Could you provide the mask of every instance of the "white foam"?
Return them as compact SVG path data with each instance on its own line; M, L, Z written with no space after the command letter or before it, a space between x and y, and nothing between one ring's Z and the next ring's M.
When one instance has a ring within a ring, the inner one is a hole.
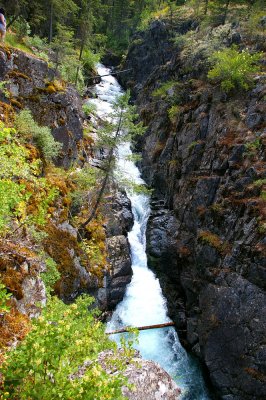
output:
M117 307L107 328L109 332L122 326L138 326L158 324L170 321L167 315L167 306L158 280L153 273L147 266L145 230L149 214L149 199L147 195L133 193L129 190L127 194L131 201L135 221L132 230L128 235L131 250L132 266L134 274L131 282L128 286L124 299ZM139 344L135 346L141 353L144 358L156 361L167 371L171 374L183 391L182 399L193 400L208 400L199 368L190 358L180 344L178 337L173 328L166 328L139 332ZM112 103L117 95L122 94L121 88L113 76L108 76L103 78L102 82L96 86L97 99L91 100L97 107L102 118L112 111ZM132 154L129 143L124 143L118 147L118 157L116 173L117 179L126 178L137 184L144 183L140 176L140 172L133 162L128 160L127 156ZM107 74L110 70L100 65L98 71L99 75ZM119 340L119 335L114 335L113 340Z

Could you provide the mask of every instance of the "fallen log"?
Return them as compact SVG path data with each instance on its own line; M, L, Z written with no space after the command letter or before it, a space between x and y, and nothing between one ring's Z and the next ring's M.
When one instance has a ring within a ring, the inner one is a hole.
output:
M146 326L136 327L125 327L114 331L108 332L105 333L108 335L116 334L120 333L124 333L129 332L132 328L136 329L140 331L143 330L147 330L154 329L163 328L171 326L174 326L174 322L167 322L169 323L158 324Z

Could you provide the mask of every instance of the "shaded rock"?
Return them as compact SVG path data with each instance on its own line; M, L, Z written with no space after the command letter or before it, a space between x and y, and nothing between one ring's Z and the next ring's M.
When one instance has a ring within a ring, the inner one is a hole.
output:
M133 273L131 266L131 261L129 245L128 241L126 237L122 235L113 236L107 239L107 248L110 265L110 271L106 275L104 281L104 287L100 291L98 297L99 306L102 310L106 309L110 310L114 309L117 304L122 300L126 290L127 285L131 280Z
M39 277L28 276L23 280L22 287L22 292L23 296L22 299L16 301L16 305L18 310L22 313L27 315L31 318L35 318L40 315L42 306L43 308L46 304L46 291L45 286L43 282Z
M173 54L172 43L171 41L172 37L168 23L159 19L155 21L152 21L147 31L139 32L133 36L132 42L128 50L128 54L127 58L122 65L122 69L132 69L126 74L122 74L117 77L124 87L126 86L133 90L133 95L139 92L142 86L141 85L148 77L152 72L156 66L164 65L167 62L171 60ZM179 22L181 23L176 27L176 33L185 33L191 29L196 29L197 25L194 19Z
M247 126L251 129L253 129L257 127L262 121L262 115L261 115L257 113L250 113L247 117Z
M119 235L124 235L126 236L133 226L133 216L131 207L131 203L127 196L125 192L118 191L114 189L112 194L105 198L105 203L102 207L103 211L105 215L108 219L106 226L106 233L108 237Z
M103 56L101 61L102 61L103 64L108 67L115 67L119 66L119 65L121 61L121 57L112 52L113 51L107 50Z
M231 274L226 279L223 285L209 285L200 293L200 306L202 313L200 318L199 335L205 361L209 369L213 383L220 388L222 395L231 395L232 387L234 391L234 398L261 399L266 397L266 375L266 361L264 357L266 353L265 339L266 319L265 294L254 285L237 275Z
M107 246L108 260L110 264L110 269L106 272L103 283L103 287L100 288L97 295L97 299L98 305L101 310L113 310L116 306L123 298L126 290L126 286L130 283L133 273L131 266L131 260L129 243L127 238L127 234L131 229L133 225L133 216L131 207L131 203L125 192L121 192L115 186L111 188L111 194L106 196L104 204L100 207L107 220L105 227L107 237L106 244Z
M208 38L199 37L199 48L188 54L169 41L170 31L166 21L152 24L146 31L135 36L124 65L134 70L120 80L125 86L132 88L141 117L147 129L136 145L137 150L142 152L143 157L140 165L143 177L153 189L151 213L147 226L147 250L149 266L157 273L168 304L169 313L180 333L183 344L201 358L207 367L219 398L234 400L255 400L265 398L262 358L265 350L261 334L265 327L264 315L265 311L261 298L265 285L265 214L261 182L265 177L265 127L266 119L265 96L265 78L262 73L254 78L254 86L244 97L242 92L226 97L220 89L206 82L206 75L210 68L206 51L210 44ZM248 45L245 34L240 27L227 24L213 28L211 38L220 36L223 44L241 43L243 47ZM170 88L165 96L154 96L154 91L165 83L173 80L179 84ZM170 119L168 112L173 103L178 105L176 115ZM172 29L182 34L183 30L174 23ZM247 322L252 320L252 314L256 315L257 325ZM192 23L188 29L195 29Z

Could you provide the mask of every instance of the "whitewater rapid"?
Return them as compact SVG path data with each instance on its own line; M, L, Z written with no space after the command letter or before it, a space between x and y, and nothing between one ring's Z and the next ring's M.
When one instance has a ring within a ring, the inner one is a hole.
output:
M144 194L136 194L133 190L126 188L127 194L131 201L134 218L134 225L128 236L131 252L133 275L132 281L128 286L123 300L117 307L107 328L109 332L123 326L140 326L164 323L170 321L167 312L166 301L164 297L158 280L152 271L148 269L146 253L146 229L148 218L150 213L149 196ZM158 362L173 378L182 391L182 400L208 400L209 398L200 369L197 363L182 347L173 327L139 332L139 343L134 346L139 350L143 358ZM112 76L105 76L100 83L96 85L94 90L98 97L89 101L96 106L98 115L102 118L108 118L113 109L112 105L117 96L120 96L123 92L116 79ZM131 151L129 143L122 143L117 150L116 178L119 183L126 179L131 181L135 184L144 184L137 167L130 159ZM99 75L106 75L111 71L100 64L98 70ZM113 335L112 339L119 342L119 335Z

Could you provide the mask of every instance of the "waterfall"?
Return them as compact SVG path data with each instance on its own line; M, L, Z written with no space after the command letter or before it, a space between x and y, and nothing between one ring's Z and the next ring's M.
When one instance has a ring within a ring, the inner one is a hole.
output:
M167 312L166 301L162 293L159 282L153 272L148 269L146 253L146 227L150 211L149 202L149 196L142 194L137 194L127 189L127 194L131 201L134 218L134 226L128 235L131 251L133 274L132 280L128 287L123 301L119 304L114 312L111 320L108 324L108 331L117 329L123 326L137 326L158 324L170 321ZM183 348L174 329L172 327L139 332L139 343L135 346L140 352L143 358L156 361L171 375L182 391L182 400L205 400L209 399L200 368L197 363ZM112 104L116 97L123 93L121 87L113 76L107 76L94 88L98 98L89 100L96 105L98 114L103 118L108 116L108 113L112 112ZM129 158L131 151L129 143L124 143L118 147L116 174L117 180L126 178L137 184L143 184L139 170ZM100 64L98 70L99 75L108 74L109 70ZM119 335L113 335L112 339L119 342Z

